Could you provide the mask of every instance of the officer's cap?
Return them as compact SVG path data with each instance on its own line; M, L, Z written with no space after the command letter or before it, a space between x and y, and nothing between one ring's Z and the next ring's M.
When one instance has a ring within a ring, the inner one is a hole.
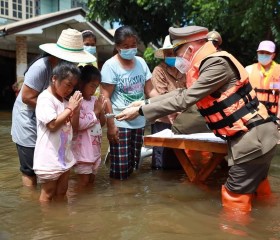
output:
M222 39L220 34L216 31L210 31L207 35L207 37L208 41L212 41L217 42L217 43L219 47L222 43Z
M208 29L204 27L198 26L187 26L185 27L178 28L170 27L169 29L169 33L171 40L172 43L175 49L177 47L180 45L198 40L205 39L207 39Z

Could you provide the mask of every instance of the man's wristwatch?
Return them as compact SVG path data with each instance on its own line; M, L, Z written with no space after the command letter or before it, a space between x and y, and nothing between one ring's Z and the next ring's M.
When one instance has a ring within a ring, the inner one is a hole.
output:
M142 109L142 106L140 106L138 110L139 115L144 116Z

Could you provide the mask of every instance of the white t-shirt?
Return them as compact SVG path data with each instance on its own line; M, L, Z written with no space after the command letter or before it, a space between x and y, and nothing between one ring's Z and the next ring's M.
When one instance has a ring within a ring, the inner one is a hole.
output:
M67 103L67 101L61 102L55 97L47 90L44 90L39 96L37 102L36 110L37 124L37 139L35 147L33 168L36 174L54 174L59 172L63 172L71 168L76 162L71 149L72 139L72 127L70 122L65 123L61 128L54 132L51 132L46 126L48 123L57 118L60 113L63 112Z
M113 91L111 98L113 113L118 114L128 105L133 102L138 100L142 100L145 98L144 91L144 87L147 80L151 79L152 75L144 59L137 56L134 58L135 62L134 68L128 70L123 68L115 56L105 62L103 66L101 71L102 77L102 83L112 84L115 85L114 93ZM145 126L145 118L142 116L140 116L135 119L131 121L119 121L115 120L116 126L124 128L135 129L140 128Z

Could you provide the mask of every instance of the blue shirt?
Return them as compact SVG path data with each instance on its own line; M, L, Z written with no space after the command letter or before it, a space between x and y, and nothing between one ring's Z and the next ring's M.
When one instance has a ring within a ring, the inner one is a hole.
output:
M103 66L101 71L102 77L102 83L111 84L115 85L115 87L111 97L111 101L114 114L118 114L127 106L131 103L138 100L143 100L145 97L144 92L144 88L146 81L151 79L152 75L144 59L137 56L134 58L135 64L132 69L124 69L119 62L115 56L105 62ZM142 116L140 116L135 119L131 121L120 121L114 120L117 127L125 128L134 129L140 128L145 126L145 118Z

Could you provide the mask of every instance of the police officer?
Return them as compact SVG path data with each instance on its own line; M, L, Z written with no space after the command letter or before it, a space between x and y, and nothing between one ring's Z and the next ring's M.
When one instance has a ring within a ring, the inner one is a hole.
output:
M207 35L207 39L208 41L212 41L213 45L215 46L217 50L220 50L220 47L222 43L222 38L219 32L218 32L214 30L212 31L210 31Z

